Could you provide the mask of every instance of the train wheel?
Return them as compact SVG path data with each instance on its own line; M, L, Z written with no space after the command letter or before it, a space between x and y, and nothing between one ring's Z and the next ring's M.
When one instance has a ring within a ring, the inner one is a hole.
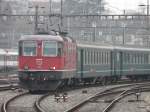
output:
M105 77L103 77L101 82L104 87L107 83L107 78Z
M115 83L118 81L118 78L119 77L115 76L111 78L112 81L110 82Z
M33 90L29 90L29 93L34 94L37 92Z
M80 84L80 83L79 79L73 78L72 81L72 86L76 86Z

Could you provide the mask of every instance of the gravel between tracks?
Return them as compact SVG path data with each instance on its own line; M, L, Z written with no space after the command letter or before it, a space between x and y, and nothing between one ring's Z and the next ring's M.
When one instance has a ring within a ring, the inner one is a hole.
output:
M16 95L20 93L15 91L9 90L7 91L1 91L0 94L0 109L1 107L3 102L7 101L7 100Z
M147 109L148 105L145 101L145 99L148 95L149 97L150 92L142 92L139 98L139 101L136 101L136 95L134 94L131 95L126 97L119 101L120 102L116 104L114 108L113 108L111 112L147 112Z
M8 110L10 112L36 112L33 107L34 107L34 102L42 95L29 94L28 95L22 96L16 99L10 103Z
M107 86L105 87L93 87L89 89L88 88L86 89L75 90L73 91L68 92L68 97L67 102L63 102L62 98L60 101L60 102L57 103L54 98L54 95L49 96L40 103L41 107L46 111L44 112L63 112L67 110L73 106L76 105L89 97L92 96L98 92L101 92L113 86ZM82 94L82 92L83 90L87 90L87 93Z

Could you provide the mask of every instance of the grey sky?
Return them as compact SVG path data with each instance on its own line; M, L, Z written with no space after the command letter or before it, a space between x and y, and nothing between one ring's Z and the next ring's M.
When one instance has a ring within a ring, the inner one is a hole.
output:
M118 8L119 11L119 9L122 10L137 10L138 9L138 5L142 3L145 4L147 4L147 0L105 0L108 4L108 6L110 9L109 5L113 7L114 7L114 12L116 7L116 12ZM32 0L35 1L50 1L48 0ZM61 0L51 0L54 1L58 1L58 2Z
M147 0L106 0L106 2L107 2L111 5L119 9L123 10L126 9L124 10L129 9L134 10L138 8L138 5L142 3L146 4L147 2Z

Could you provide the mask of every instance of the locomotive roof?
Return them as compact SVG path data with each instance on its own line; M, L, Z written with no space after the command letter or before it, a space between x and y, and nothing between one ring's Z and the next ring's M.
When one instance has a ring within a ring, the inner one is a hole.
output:
M20 40L47 40L60 41L64 41L73 42L73 40L69 37L63 37L59 35L23 35Z

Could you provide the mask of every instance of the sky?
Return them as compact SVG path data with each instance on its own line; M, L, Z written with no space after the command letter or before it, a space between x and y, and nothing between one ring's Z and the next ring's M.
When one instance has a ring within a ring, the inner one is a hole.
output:
M121 10L129 10L127 9L133 10L137 9L139 4L144 3L142 4L147 4L147 0L105 0L108 4L109 2L109 6L110 5L117 8Z
M137 10L138 9L138 5L142 3L145 4L147 4L147 0L105 0L108 4L108 8L115 7L113 8L115 12L116 9L117 11L117 9L121 11L122 10ZM48 0L33 0L36 1L50 1ZM51 0L54 1L61 1L59 0Z

